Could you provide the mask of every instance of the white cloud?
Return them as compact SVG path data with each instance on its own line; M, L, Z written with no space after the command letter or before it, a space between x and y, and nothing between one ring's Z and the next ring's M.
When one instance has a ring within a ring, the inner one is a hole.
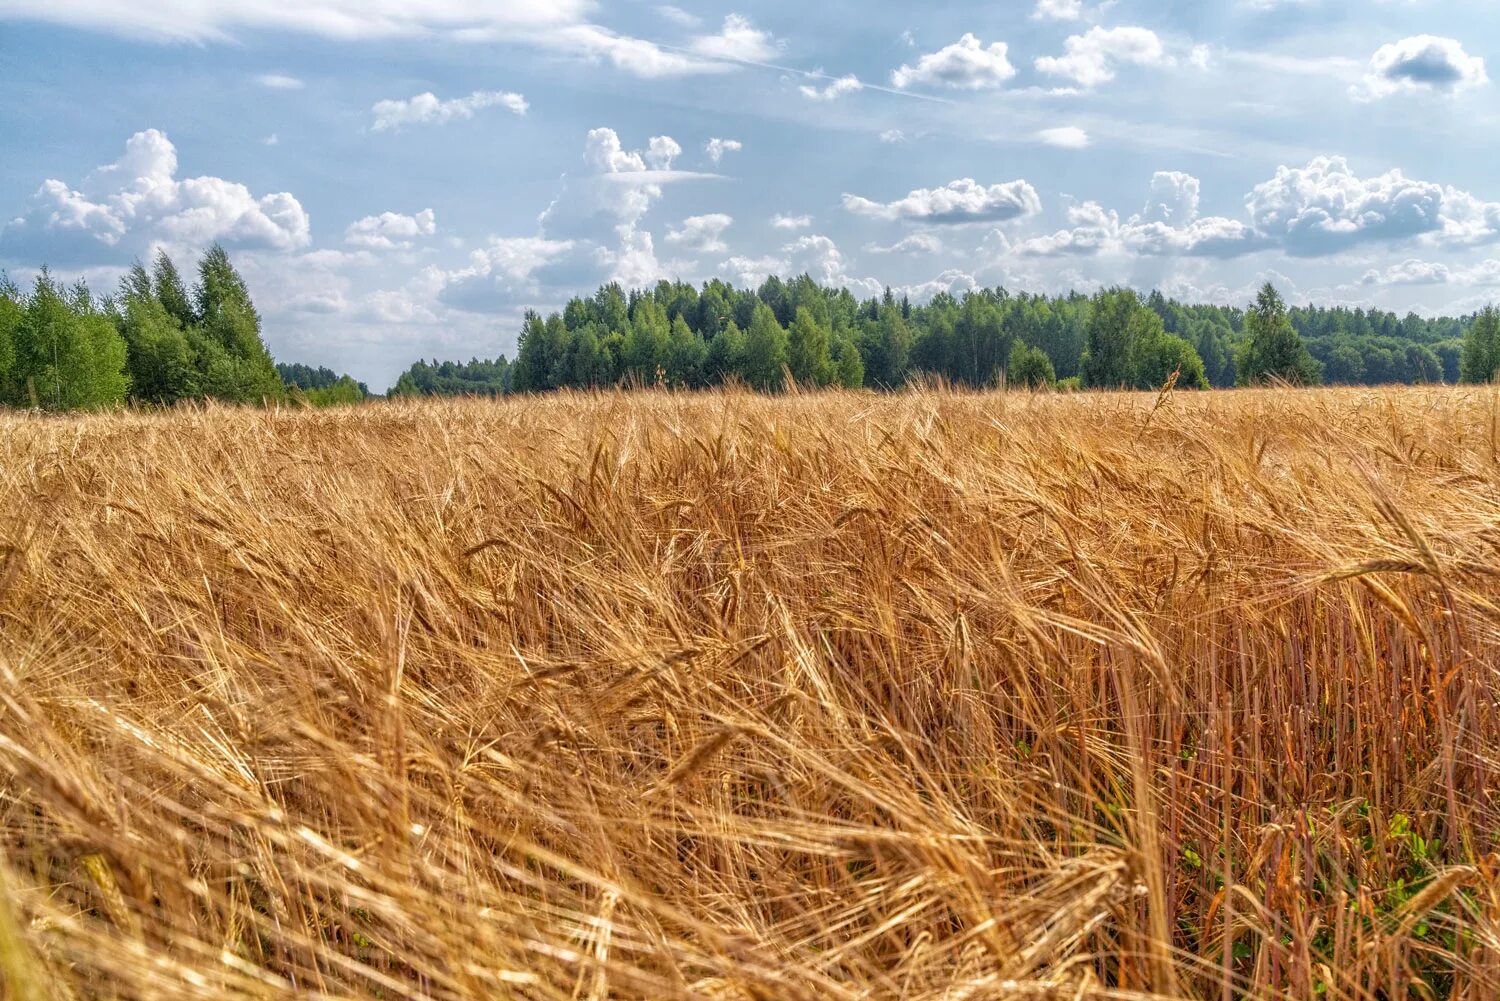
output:
M465 97L441 100L429 91L404 100L381 100L372 107L375 131L395 130L410 124L443 124L453 120L471 120L478 111L489 107L500 106L518 115L524 115L529 107L523 95L510 92L488 91L476 91Z
M1452 94L1483 86L1489 82L1483 58L1468 55L1458 40L1429 35L1420 35L1383 46L1373 55L1362 83L1350 89L1357 99L1374 100L1405 91L1428 91Z
M1340 251L1364 242L1426 237L1440 242L1475 243L1495 239L1500 233L1500 205L1482 203L1463 192L1408 178L1398 169L1368 179L1357 176L1343 157L1317 157L1302 168L1279 167L1274 178L1255 187L1246 200L1255 229L1281 242L1292 255L1311 256Z
M1314 257L1345 252L1367 243L1415 243L1449 250L1500 241L1500 203L1482 201L1468 192L1408 178L1397 169L1375 177L1361 178L1342 157L1319 157L1300 168L1281 166L1273 178L1255 187L1245 199L1249 222L1222 217L1198 218L1201 185L1196 177L1164 170L1155 174L1144 210L1126 219L1092 201L1068 208L1068 228L1028 240L1014 249L1023 256L1087 255L1109 253L1148 256L1236 256L1260 250L1279 249L1294 257Z
M797 271L809 274L817 281L826 286L848 288L857 295L868 296L879 294L884 289L880 282L872 278L855 278L848 273L846 262L832 239L821 235L805 235L786 245L783 250L790 258Z
M790 262L784 259L770 256L756 257L734 256L723 262L718 269L731 283L739 287L756 288L772 275L779 275L790 271Z
M301 79L287 75L279 74L264 74L255 78L255 82L260 86L268 89L291 90L299 90L305 86Z
M915 233L889 246L871 245L865 248L869 252L879 254L914 255L928 255L938 253L945 249L941 239L934 233Z
M1032 17L1038 20L1078 20L1082 15L1082 5L1081 0L1037 0L1036 7Z
M436 36L455 38L535 32L582 19L594 6L587 0L508 0L503 4L478 0L432 0L417 5L404 0L247 0L235 3L200 2L196 0L168 0L142 4L133 0L6 0L3 14L148 38L199 41L223 41L239 30L278 30L349 40Z
M291 252L310 242L309 216L291 193L281 192L256 197L242 184L211 176L177 179L177 150L163 132L152 129L132 135L120 160L95 170L75 189L61 180L49 179L37 191L27 212L4 229L6 233L29 234L51 244L53 253L97 254L103 248L130 247L140 251L155 241L198 249L214 241Z
M1067 149L1084 149L1090 145L1090 138L1087 132L1081 128L1068 126L1044 129L1037 133L1036 138L1044 144Z
M794 216L782 214L776 214L771 217L771 225L778 229L795 230L809 227L812 223L811 217L807 215Z
M446 305L472 312L486 312L541 293L543 284L538 275L574 250L577 246L571 241L535 237L491 237L485 245L471 252L467 266L440 274L437 295ZM379 305L382 310L404 312L407 302L406 297L389 297Z
M686 51L669 50L643 39L620 34L586 20L600 8L596 0L432 0L416 4L406 0L246 0L234 3L182 0L141 3L136 0L0 0L0 18L25 18L160 41L231 42L242 32L266 31L307 35L344 40L433 40L478 44L516 44L610 64L637 77L654 78L729 72L735 68L732 60L755 60L775 52L772 39L738 15L730 15L720 33L693 39ZM684 26L696 26L696 18L674 7L658 9Z
M1008 45L997 41L986 48L973 33L965 33L957 42L936 52L922 55L914 66L904 64L892 73L892 82L895 87L904 89L914 85L943 86L959 89L976 90L999 87L1014 77L1017 71L1008 59Z
M1036 68L1043 73L1065 77L1086 88L1113 80L1120 64L1154 66L1170 64L1171 59L1159 37L1151 30L1139 27L1104 28L1096 26L1084 34L1071 36L1065 42L1065 54L1059 57L1043 57L1036 60Z
M902 130L893 128L882 131L878 137L882 143L897 144L906 142L907 138Z
M671 78L692 75L725 73L734 70L734 64L718 59L700 57L692 54L668 50L646 40L622 35L594 24L572 24L547 33L538 40L541 47L575 53L593 62L606 62L623 71L645 79Z
M435 212L429 208L412 215L385 212L377 216L367 216L353 223L346 229L345 242L352 246L379 250L402 249L410 247L416 238L435 235L436 231Z
M1453 285L1475 286L1500 286L1500 260L1489 259L1468 268L1453 268L1443 263L1409 259L1382 270L1370 269L1361 280L1361 284L1367 286Z
M705 144L705 152L712 163L718 164L726 153L742 151L743 146L740 141L733 139L711 138Z
M660 16L672 23L685 28L696 28L702 23L701 18L679 7L672 5L659 5L654 8Z
M696 38L691 45L692 51L707 58L747 62L764 62L774 57L777 47L773 38L767 33L754 27L748 19L738 14L730 14L725 19L720 33Z
M682 154L682 147L673 138L666 136L656 136L650 138L648 148L644 157L647 167L655 171L670 171L674 160Z
M656 259L653 235L642 227L643 220L668 184L713 176L673 169L673 161L682 153L681 145L669 136L652 136L645 149L626 149L614 129L597 127L586 134L582 158L586 171L566 176L556 197L539 218L539 233L529 236L493 238L484 250L476 251L468 268L441 274L440 301L463 310L495 312L515 307L520 296L566 295L613 279L629 286L649 285L673 267Z
M1067 208L1068 228L1022 242L1014 251L1021 256L1040 257L1083 256L1102 254L1151 256L1237 256L1262 247L1262 241L1244 222L1220 217L1198 219L1200 184L1197 178L1181 172L1162 171L1154 174L1146 206L1141 213L1122 220L1119 215L1092 201Z
M1172 171L1158 171L1153 175L1149 197L1141 215L1143 222L1157 222L1179 227L1191 222L1197 218L1200 204L1201 184L1198 178L1182 172Z
M837 78L821 89L813 85L803 85L798 88L803 96L811 100L820 101L832 101L851 93L857 92L863 89L863 84L852 74Z
M278 134L272 133L263 139L263 144L267 146L278 146L280 141Z
M979 288L981 284L974 276L958 269L947 269L933 279L923 282L905 285L892 289L894 295L908 297L913 303L918 305L928 303L939 293L945 292L956 297Z
M728 249L722 238L723 233L733 222L732 216L721 213L716 213L686 217L677 228L669 228L666 243L681 245L690 250L706 253L721 253Z
M1040 199L1034 188L1024 180L985 186L969 178L963 178L936 189L915 189L903 198L887 203L881 203L847 193L843 195L843 205L851 213L886 219L952 224L1006 221L1036 214L1040 209Z

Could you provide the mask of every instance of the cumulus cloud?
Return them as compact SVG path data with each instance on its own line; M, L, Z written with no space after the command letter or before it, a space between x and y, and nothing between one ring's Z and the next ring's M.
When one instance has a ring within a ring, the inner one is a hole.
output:
M1408 179L1397 169L1372 178L1359 178L1343 157L1318 157L1302 168L1280 167L1273 178L1255 187L1246 201L1254 228L1283 244L1289 253L1299 256L1313 256L1343 250L1364 242L1402 239L1442 233L1445 227L1444 208L1451 194L1438 184ZM1490 232L1499 221L1491 212Z
M429 208L412 215L384 212L377 216L367 216L353 223L346 229L345 241L348 245L376 250L406 249L410 247L415 239L434 235L436 231L435 212Z
M1040 209L1040 199L1035 189L1024 179L986 186L967 177L938 188L913 190L903 198L883 203L847 193L843 195L843 205L850 213L891 220L903 220L937 224L959 224L1006 221L1036 214Z
M1179 171L1158 171L1153 176L1147 203L1141 214L1143 222L1158 222L1173 226L1181 226L1197 218L1200 202L1201 184L1198 178Z
M735 286L756 288L770 277L788 272L791 266L790 262L784 259L767 255L760 257L734 256L721 263L718 270Z
M1084 149L1090 145L1090 138L1087 132L1081 128L1068 126L1044 129L1036 133L1036 138L1044 144L1065 149Z
M944 248L942 241L935 233L915 233L889 246L871 245L866 248L868 252L879 254L914 255L928 255L941 252Z
M306 246L310 241L309 217L293 194L282 192L255 197L245 185L212 176L177 179L177 150L163 132L152 129L132 135L120 160L92 171L76 189L62 180L47 179L36 192L27 211L3 230L6 241L25 240L47 245L54 262L70 256L94 256L109 248L128 247L138 252L156 241L197 248L214 242L288 252Z
M486 312L511 305L519 299L539 295L543 284L539 274L575 249L574 242L535 237L492 237L483 246L472 251L465 266L443 275L439 298L445 304L471 312ZM399 306L399 303L387 302L384 307Z
M801 215L796 216L783 214L776 214L771 217L771 225L777 229L794 230L810 227L812 221L811 216Z
M743 146L741 142L734 139L710 138L705 144L705 152L712 163L716 164L720 163L724 155L729 152L737 152L742 150Z
M1198 218L1200 184L1197 178L1182 172L1162 171L1154 174L1144 211L1125 219L1092 200L1067 208L1068 227L1024 242L1014 249L1022 256L1045 257L1084 256L1108 253L1150 256L1235 256L1261 247L1263 241L1243 222L1222 217Z
M691 48L693 52L708 58L747 62L764 62L774 57L777 47L774 39L767 33L758 29L744 16L730 13L724 20L722 29L718 34L699 37L693 41Z
M1248 220L1198 216L1201 184L1194 176L1167 170L1154 174L1146 204L1140 213L1125 218L1093 201L1068 208L1068 228L1023 242L1014 251L1027 257L1129 253L1145 256L1234 256L1275 247L1296 258L1342 253L1366 244L1408 242L1448 249L1500 242L1500 203L1486 202L1467 192L1405 177L1398 169L1370 178L1358 176L1343 157L1318 157L1303 167L1281 166L1272 179L1256 186L1245 199Z
M1372 268L1361 278L1361 284L1367 286L1455 285L1474 286L1500 286L1500 260L1489 259L1467 268L1453 268L1446 264L1415 259L1409 259L1382 270Z
M518 115L525 115L529 105L522 95L510 92L490 91L476 91L465 97L442 100L429 91L404 100L381 100L372 107L374 117L373 130L378 131L396 130L411 124L444 124L450 121L472 119L478 111L489 107L500 106Z
M820 101L832 101L851 93L857 92L863 89L863 84L853 74L840 77L832 81L824 87L820 88L814 85L800 85L799 90L803 96L811 100Z
M1451 94L1480 87L1489 83L1484 58L1468 55L1458 40L1428 35L1419 35L1383 46L1373 55L1362 83L1350 89L1356 98L1374 100L1405 91L1425 91Z
M995 42L985 47L973 33L965 33L957 42L932 53L922 55L915 65L903 65L892 73L892 82L895 87L904 89L914 85L941 86L958 89L976 90L1000 87L1015 76L1017 71L1008 59L1008 45L1003 42Z
M907 138L902 130L893 128L882 131L878 137L881 142L889 144L897 144L906 142Z
M654 136L643 149L627 149L613 128L596 128L587 133L581 158L585 170L565 177L557 196L539 218L539 233L530 236L494 238L472 257L468 267L444 274L440 300L468 311L496 311L514 307L519 297L574 291L612 280L633 286L653 282L672 267L657 260L653 235L642 227L643 220L669 184L713 176L674 169L673 164L683 147L670 136ZM685 242L695 232L706 237L710 228L699 222L696 231L685 224L679 229Z
M1157 66L1169 64L1171 59L1159 37L1151 30L1139 27L1104 28L1096 26L1084 34L1071 36L1064 43L1064 54L1059 57L1040 57L1035 63L1037 69L1043 73L1068 78L1080 86L1089 88L1114 80L1119 65Z
M860 278L849 274L846 261L832 239L822 235L806 235L786 245L783 249L797 272L808 274L825 286L848 288L858 296L872 296L880 293L884 286L875 278Z
M690 250L707 253L721 253L728 249L722 238L722 234L733 222L732 216L721 213L715 213L687 217L676 228L668 228L666 243L680 245Z

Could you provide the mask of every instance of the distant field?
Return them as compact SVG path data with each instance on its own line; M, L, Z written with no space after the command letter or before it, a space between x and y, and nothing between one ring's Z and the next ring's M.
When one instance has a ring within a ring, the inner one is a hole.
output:
M18 999L338 998L717 999L776 1001L1203 998L1496 999L1500 979L1500 395L1486 388L1150 395L582 395L291 412L216 409L159 416L0 417L0 996Z

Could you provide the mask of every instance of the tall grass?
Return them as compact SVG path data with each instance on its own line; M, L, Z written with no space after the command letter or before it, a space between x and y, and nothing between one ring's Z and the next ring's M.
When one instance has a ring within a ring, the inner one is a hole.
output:
M1437 390L1202 393L1166 401L1131 395L569 395L494 403L423 403L295 413L230 410L60 419L0 417L0 974L11 999L363 998L704 999L772 1001L1205 998L1492 999L1500 995L1500 396Z

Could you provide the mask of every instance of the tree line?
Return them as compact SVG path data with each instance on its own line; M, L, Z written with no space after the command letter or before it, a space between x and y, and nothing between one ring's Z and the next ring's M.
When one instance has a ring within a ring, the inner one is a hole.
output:
M150 269L137 261L124 276L116 293L97 299L83 282L64 286L44 268L27 290L0 276L0 404L54 411L111 407L129 403L163 408L185 400L216 400L233 403L300 401L316 405L356 402L369 394L364 385L325 369L276 365L261 336L261 320L245 283L222 248L216 245L203 254L191 289L168 253L158 253Z
M662 281L653 290L629 292L612 283L548 316L526 314L514 359L418 362L399 377L391 395L490 395L621 384L709 387L733 380L767 392L779 389L790 376L798 385L895 388L914 378L937 378L966 387L1055 385L1065 388L1158 388L1174 376L1179 387L1230 387L1282 382L1298 385L1490 382L1500 361L1500 320L1493 308L1468 317L1432 319L1359 309L1290 308L1269 282L1246 308L1190 304L1120 288L1050 297L982 288L957 297L943 292L920 307L887 291L882 298L859 301L846 289L823 287L805 275L788 281L772 276L756 290L738 289L718 279L701 285Z
M653 289L628 292L612 283L548 316L527 312L514 359L417 362L398 378L390 396L497 395L617 385L701 388L735 382L773 392L788 384L895 389L914 379L938 379L966 387L1158 388L1172 378L1179 387L1208 388L1283 382L1298 385L1493 381L1500 364L1500 313L1491 307L1469 317L1432 319L1359 309L1288 308L1273 285L1266 284L1247 308L1187 304L1122 288L1057 296L1013 294L1002 288L938 295L923 306L892 294L860 301L844 288L824 287L805 275L787 281L773 276L751 291L715 279L700 286L662 280ZM299 402L319 406L360 402L372 395L364 384L328 369L275 363L261 336L261 321L245 283L222 248L215 245L200 259L191 289L167 253L131 267L112 296L95 297L82 282L65 287L44 268L26 291L0 276L0 404L57 411L212 399L235 403Z

